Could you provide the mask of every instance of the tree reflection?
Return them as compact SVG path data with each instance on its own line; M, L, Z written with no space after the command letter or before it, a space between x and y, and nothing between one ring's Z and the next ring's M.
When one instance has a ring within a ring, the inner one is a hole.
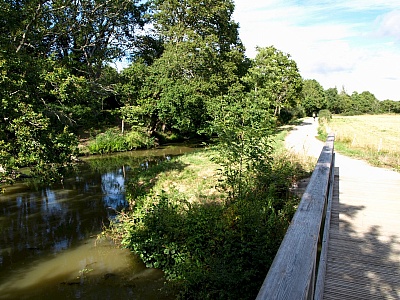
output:
M21 183L17 184L15 189L0 196L0 209L2 213L0 220L0 281L7 279L6 270L12 270L41 256L54 254L77 245L81 241L101 232L103 225L108 223L109 217L114 216L117 211L126 205L125 196L125 179L121 168L102 173L96 172L88 172L83 168L81 174L65 181L63 186L46 187L38 191L32 191L28 189Z
M38 190L31 189L23 183L18 183L6 188L6 192L0 196L0 285L7 286L13 275L24 273L27 266L37 265L38 269L45 262L64 254L66 249L70 251L78 250L90 238L97 235L116 213L128 204L125 198L125 186L129 179L150 166L171 157L163 155L163 157L154 158L144 157L137 158L109 157L93 160L80 166L76 174L64 180L64 184L48 186ZM52 266L56 269L60 266Z
M118 211L127 206L127 202L125 199L125 176L124 174L125 168L121 168L115 172L110 172L102 175L101 178L102 184L101 184L103 195L103 200L104 204L108 210L110 216L114 216L116 211Z

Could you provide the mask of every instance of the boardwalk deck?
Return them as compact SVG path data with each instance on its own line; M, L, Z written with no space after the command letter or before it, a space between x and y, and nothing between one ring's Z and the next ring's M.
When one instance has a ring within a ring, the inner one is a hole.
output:
M324 299L330 300L353 299L400 299L400 174L392 171L373 167L362 161L353 159L337 154L335 166L339 168L338 184L335 185L335 192L332 207L332 214L326 275L324 285ZM291 133L286 140L286 147L300 154L318 157L323 144L314 138L317 134L317 123L308 118L304 123Z
M336 159L335 166L339 168L338 174L336 178L335 191L332 205L331 226L329 233L329 241L323 299L329 300L354 299L400 299L400 174L389 170L373 167L362 161L349 158L336 153ZM308 118L302 125L297 127L286 139L286 147L300 154L317 157L322 148L323 144L314 138L317 134L317 123Z
M336 166L339 166L339 175L336 181L334 196L332 206L332 215L325 286L323 299L400 299L400 174L369 166L360 161L355 161L338 155Z

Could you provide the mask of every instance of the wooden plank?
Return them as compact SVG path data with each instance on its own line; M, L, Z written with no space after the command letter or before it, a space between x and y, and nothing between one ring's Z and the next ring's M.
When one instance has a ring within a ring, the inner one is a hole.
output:
M306 299L313 290L314 282L313 278L315 273L317 250L320 230L328 187L329 177L333 154L333 136L330 136L322 150L315 169L297 210L294 216L271 267L257 296L257 300L266 299Z
M325 220L324 230L323 234L322 247L318 268L318 272L315 289L314 300L319 300L323 299L326 271L328 259L328 248L330 237L330 232L332 216L332 205L333 199L334 185L338 183L338 168L336 171L334 165L335 157L334 152L332 162L330 178L330 185L327 200L328 201L327 206Z
M324 299L400 299L400 237L399 233L400 207L400 178L396 175L398 179L392 179L386 180L380 177L376 177L376 168L369 174L367 169L353 167L358 172L341 172L339 183L340 187L339 198L332 203L332 216L328 256L327 269L325 280ZM344 177L342 173L346 173Z
M373 286L368 282L361 282L359 281L349 282L337 280L336 281L332 281L326 289L327 293L326 295L330 295L337 293L342 293L348 296L344 298L335 298L338 299L354 299L348 295L365 295L363 299L371 299L369 296L373 294L377 295L381 295L384 293L390 292L394 294L398 293L394 288L393 290L392 285L382 282L376 282ZM397 297L390 299L398 299ZM324 300L326 297L324 295ZM385 299L384 297L380 299Z

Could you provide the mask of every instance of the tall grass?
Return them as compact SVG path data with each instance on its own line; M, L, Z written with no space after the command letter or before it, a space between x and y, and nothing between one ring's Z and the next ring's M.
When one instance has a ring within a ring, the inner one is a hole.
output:
M87 146L90 154L102 154L135 150L139 148L149 148L154 145L154 139L149 137L145 134L141 132L135 131L131 131L124 134L124 135L120 133L118 129L108 129L106 132L98 134L95 139L89 142L88 146Z
M387 167L400 171L400 115L365 115L361 116L334 116L328 125L330 131L335 132L335 147L337 151L345 155L366 160L373 165L381 167ZM328 130L324 127L320 127L320 135L323 136Z

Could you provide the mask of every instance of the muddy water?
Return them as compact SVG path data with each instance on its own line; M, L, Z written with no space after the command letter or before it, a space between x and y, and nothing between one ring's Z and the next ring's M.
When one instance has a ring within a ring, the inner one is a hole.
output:
M111 241L95 239L102 229L117 212L128 204L125 199L126 186L128 179L150 165L184 152L192 151L193 148L174 147L159 150L139 151L122 155L114 155L88 159L81 165L76 173L61 184L37 189L29 188L24 182L6 187L6 192L0 196L0 299L167 299L172 297L159 291L163 286L163 275L159 270L147 269L129 250L117 248Z

